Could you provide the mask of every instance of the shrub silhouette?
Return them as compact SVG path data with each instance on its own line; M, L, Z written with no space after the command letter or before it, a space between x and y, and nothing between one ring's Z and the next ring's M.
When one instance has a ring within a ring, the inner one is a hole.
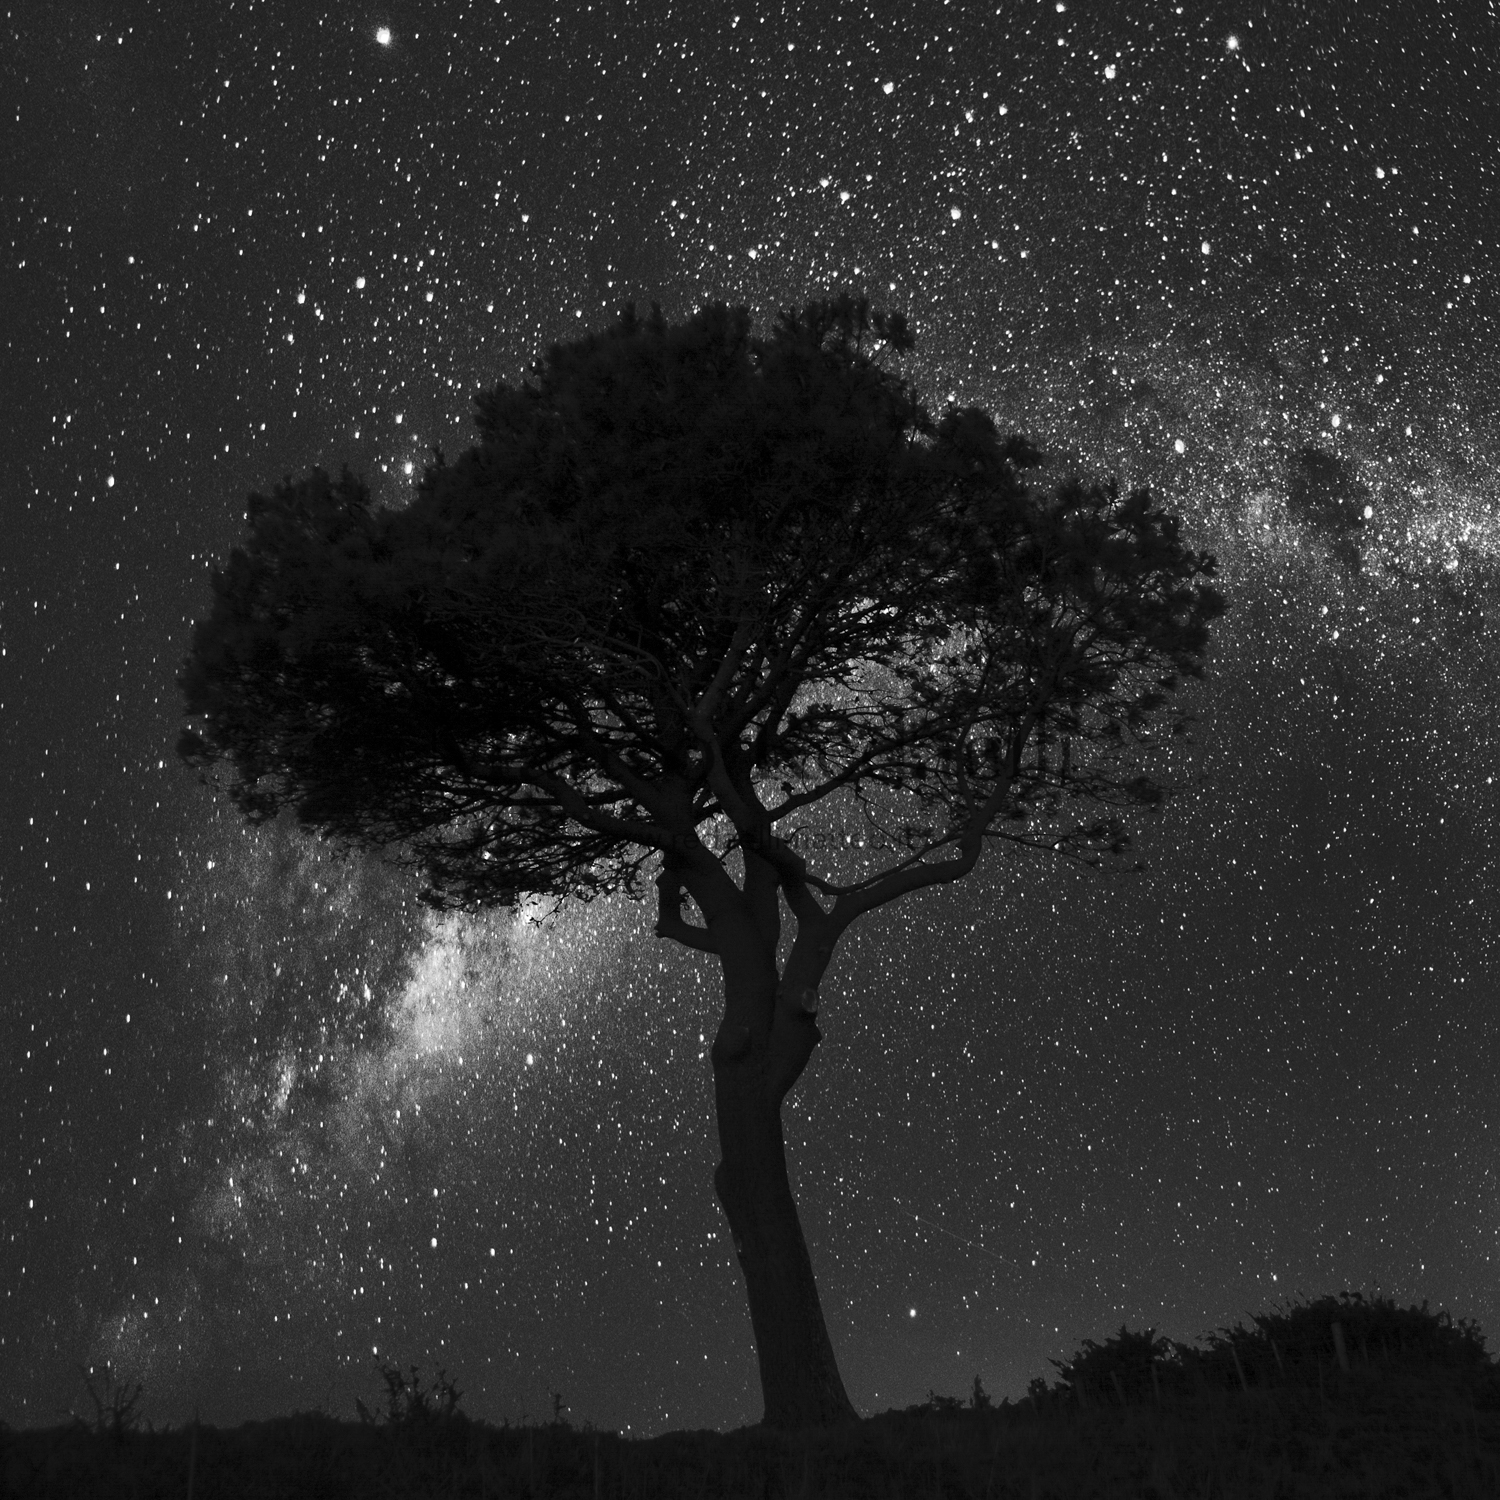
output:
M137 1428L140 1418L136 1409L141 1395L141 1387L138 1382L133 1388L128 1381L120 1382L107 1361L96 1372L79 1366L87 1392L93 1403L96 1415L92 1430L99 1435L108 1435L118 1443Z
M379 1366L386 1389L387 1408L384 1419L386 1427L406 1429L453 1426L468 1420L457 1408L462 1394L446 1376L445 1369L438 1369L432 1385L423 1389L416 1365L410 1366L410 1378L403 1374L400 1367L393 1362ZM373 1426L378 1418L357 1398L355 1405L362 1423Z
M1338 1359L1333 1327L1339 1324L1349 1365L1384 1365L1430 1375L1446 1374L1471 1387L1486 1380L1494 1367L1486 1354L1483 1334L1472 1320L1453 1322L1447 1311L1430 1312L1427 1302L1401 1309L1388 1297L1366 1301L1361 1292L1343 1292L1282 1311L1252 1316L1253 1330L1238 1325L1207 1336L1207 1351L1182 1350L1185 1365L1200 1368L1210 1385L1222 1386L1237 1381L1231 1350L1238 1354L1249 1383L1278 1381L1314 1386L1321 1372L1337 1367Z
M1473 1320L1453 1321L1446 1311L1430 1312L1427 1302L1401 1309L1389 1297L1366 1300L1361 1292L1344 1292L1250 1317L1253 1327L1222 1328L1204 1337L1204 1349L1157 1337L1154 1328L1134 1333L1124 1325L1102 1345L1088 1339L1070 1361L1049 1361L1060 1371L1060 1384L1051 1388L1040 1378L1032 1380L1029 1393L1039 1408L1071 1395L1085 1401L1138 1401L1160 1394L1292 1385L1313 1388L1340 1367L1334 1325L1339 1327L1350 1368L1372 1365L1450 1381L1500 1404L1500 1369L1486 1354L1484 1337Z
M1083 1399L1123 1400L1144 1400L1153 1397L1152 1366L1171 1358L1171 1341L1157 1337L1155 1328L1132 1333L1122 1324L1120 1330L1102 1345L1086 1339L1082 1349L1068 1362L1050 1361L1060 1372L1064 1384L1073 1391L1083 1390Z

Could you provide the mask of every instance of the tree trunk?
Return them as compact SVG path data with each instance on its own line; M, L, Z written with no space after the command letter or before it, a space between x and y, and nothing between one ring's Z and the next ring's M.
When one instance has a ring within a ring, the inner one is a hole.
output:
M743 1028L722 1027L712 1050L718 1128L722 1159L715 1172L715 1188L727 1217L745 1281L760 1370L766 1426L782 1429L847 1424L859 1419L845 1391L825 1324L808 1252L788 1179L780 1106L787 1088L788 1051L804 1065L819 1037L811 1012L776 1005L770 1035L758 1042Z

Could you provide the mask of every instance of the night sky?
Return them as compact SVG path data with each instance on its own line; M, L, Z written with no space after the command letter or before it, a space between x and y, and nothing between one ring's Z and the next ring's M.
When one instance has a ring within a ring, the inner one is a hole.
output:
M232 1423L377 1396L376 1358L447 1368L475 1417L564 1416L639 1433L755 1422L762 1408L742 1285L711 1184L715 961L652 938L653 910L626 902L442 920L414 903L415 880L372 861L345 863L278 824L252 834L175 759L178 668L251 493L318 464L359 468L384 502L408 494L430 445L462 450L472 395L635 300L682 319L707 298L773 311L848 287L913 320L912 378L931 404L980 403L1060 456L1158 489L1219 559L1229 602L1196 703L1198 791L1140 827L1144 875L1090 873L1002 845L965 882L888 907L852 929L822 989L823 1044L787 1106L790 1166L849 1395L864 1413L983 1383L999 1399L1124 1323L1186 1341L1294 1299L1359 1288L1475 1319L1500 1342L1500 1026L1496 1018L1500 701L1500 8L1490 3L1248 4L609 0L591 5L29 0L5 13L0 694L5 729L0 827L0 1420L46 1426L89 1408L76 1367L105 1360L142 1387L147 1418Z

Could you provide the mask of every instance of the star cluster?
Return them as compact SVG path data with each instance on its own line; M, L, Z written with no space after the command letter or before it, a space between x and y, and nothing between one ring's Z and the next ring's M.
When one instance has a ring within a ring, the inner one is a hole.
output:
M911 317L919 342L908 373L931 404L980 403L1068 464L1167 494L1195 542L1217 553L1231 609L1216 637L1185 797L1140 829L1144 875L1094 873L996 851L968 881L880 911L850 933L823 990L823 1045L787 1107L791 1164L834 1343L854 1402L866 1412L983 1382L1002 1397L1123 1322L1187 1340L1289 1298L1363 1286L1498 1328L1494 829L1500 549L1497 146L1500 28L1492 4L988 3L392 3L377 11L257 0L29 8L5 22L15 70L4 256L7 547L0 564L0 697L8 728L0 838L0 917L9 961L0 1080L0 1354L10 1371L0 1419L50 1425L81 1398L76 1366L104 1362L142 1384L152 1419L233 1422L319 1405L344 1417L377 1390L376 1358L446 1367L479 1417L567 1414L636 1433L755 1421L760 1402L743 1292L712 1187L712 963L652 938L648 912L625 901L441 919L415 904L412 878L368 859L342 860L280 825L249 831L175 760L177 666L252 492L318 463L360 469L384 501L407 495L431 448L461 449L472 395L636 300L680 317L709 297L774 311L844 287Z

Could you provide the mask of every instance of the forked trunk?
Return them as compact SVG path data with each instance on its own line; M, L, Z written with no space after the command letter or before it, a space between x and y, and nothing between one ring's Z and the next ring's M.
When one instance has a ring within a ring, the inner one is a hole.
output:
M722 1030L713 1050L717 1118L722 1159L715 1173L715 1188L727 1217L745 1281L759 1364L767 1426L784 1429L838 1425L859 1420L845 1391L825 1324L810 1260L788 1178L781 1115L782 1090L771 1062L777 1037L757 1047L742 1032L737 1039ZM810 1014L777 1017L777 1025L802 1025L811 1029L804 1049L808 1055L818 1035Z

